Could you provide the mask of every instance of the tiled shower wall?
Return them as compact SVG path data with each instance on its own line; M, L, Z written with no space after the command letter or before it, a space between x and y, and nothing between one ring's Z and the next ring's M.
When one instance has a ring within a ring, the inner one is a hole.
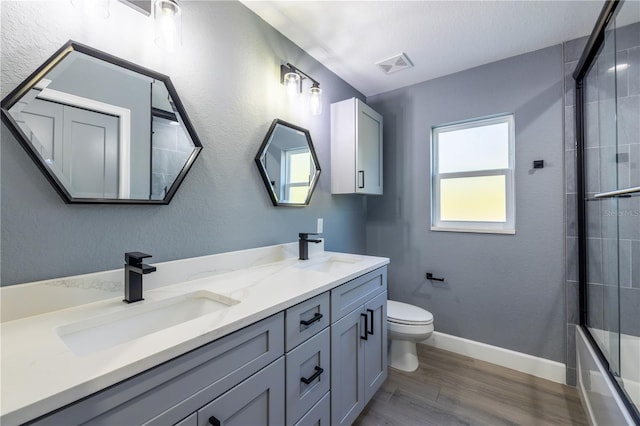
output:
M587 222L590 230L589 249L589 308L591 325L598 328L605 326L612 330L617 330L616 324L603 324L616 316L604 311L609 308L604 304L607 292L616 293L619 279L620 287L620 333L640 336L640 225L640 196L613 201L608 205L604 203L588 203ZM609 130L598 128L599 121L603 121L602 113L612 108L602 108L603 102L612 102L612 98L587 80L586 99L587 168L592 173L588 173L587 192L600 192L600 183L605 184L609 174L599 175L596 171L613 167L618 169L618 187L640 186L640 41L638 23L619 30L616 35L616 56L618 64L626 63L628 68L617 70L616 86L617 102L617 126L618 156L613 147L599 146L599 136ZM575 113L574 82L572 75L586 42L586 37L564 43L565 93L564 106L565 140L566 236L566 265L567 341L566 345L567 383L573 386L576 382L575 347L575 326L579 323L577 226ZM620 257L618 274L606 272L612 270L607 260L613 252L613 258ZM608 67L600 62L600 68L594 72L594 80L607 78ZM615 235L610 232L612 223L615 230L619 229L620 246L613 245Z

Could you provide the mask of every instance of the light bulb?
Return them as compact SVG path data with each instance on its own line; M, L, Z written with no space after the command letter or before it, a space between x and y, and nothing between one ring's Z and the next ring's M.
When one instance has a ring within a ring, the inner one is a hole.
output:
M310 106L312 115L320 115L322 112L322 91L317 83L314 83L310 89Z
M300 74L293 72L289 72L284 75L284 82L287 93L290 99L293 99L298 94L300 85Z
M171 53L181 46L181 9L175 0L156 0L154 7L155 31L155 43L164 50Z

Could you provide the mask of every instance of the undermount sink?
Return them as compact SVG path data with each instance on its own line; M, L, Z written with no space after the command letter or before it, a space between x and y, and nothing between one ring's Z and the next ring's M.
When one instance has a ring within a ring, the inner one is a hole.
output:
M197 291L191 293L155 302L124 306L120 311L61 326L56 329L57 334L72 352L79 356L87 355L136 339L229 307L240 302L228 297L207 291Z
M298 266L298 267L319 272L330 272L335 269L339 267L356 263L362 260L362 258L358 256L334 256L336 255L326 258L315 260L314 259L307 261L309 263L304 263Z

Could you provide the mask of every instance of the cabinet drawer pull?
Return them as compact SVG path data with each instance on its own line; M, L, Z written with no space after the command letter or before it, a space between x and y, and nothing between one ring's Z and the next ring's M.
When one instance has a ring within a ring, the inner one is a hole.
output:
M308 326L315 322L320 320L324 316L320 313L315 313L313 317L311 319L307 320L301 320L300 323L301 325Z
M208 420L209 424L213 426L221 426L221 422L215 416L211 416Z
M361 189L365 187L365 171L363 170L359 171L358 172L358 179L359 183L358 184L358 188L362 188Z
M367 309L367 311L370 315L369 314L370 324L371 329L369 330L367 326L367 334L369 334L373 335L374 333L374 311L371 309Z
M363 328L364 332L364 336L361 335L360 338L363 340L368 340L368 336L367 327L368 318L367 314L364 313L360 313L361 318L364 317L364 324L365 324Z
M308 385L309 384L319 377L323 372L324 371L321 367L317 366L315 368L315 373L310 376L309 378L305 378L303 377L300 379L303 383Z

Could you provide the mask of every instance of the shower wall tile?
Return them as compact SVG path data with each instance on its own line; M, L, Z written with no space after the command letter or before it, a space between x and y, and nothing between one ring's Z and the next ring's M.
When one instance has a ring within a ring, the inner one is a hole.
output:
M625 144L638 143L640 134L640 96L629 96L618 100L617 104L618 130L617 135L619 144Z
M629 184L631 187L640 186L640 143L629 145L629 173L630 175L629 180Z
M577 61L572 61L564 65L565 78L564 82L565 86L565 106L571 106L575 104L575 81L573 77L573 73L577 65Z
M575 354L575 325L571 324L567 324L567 357L566 364L567 368L576 369L576 356L570 356L571 353Z
M565 132L564 136L565 144L565 150L576 150L575 121L575 106L568 106L564 108L565 120Z
M622 288L620 290L620 325L621 333L630 335L640 337L640 289Z
M628 54L629 67L628 70L628 85L629 95L640 95L640 47L636 47L629 49Z
M628 49L640 45L640 23L636 23L624 26L616 28L616 45L617 49Z
M566 236L578 237L577 220L577 207L576 202L577 194L567 194L566 197Z
M593 284L589 283L587 286L587 297L588 301L587 311L589 312L588 325L589 327L602 329L604 324L603 317L604 314L603 309L603 286L598 284Z
M596 193L600 192L600 148L595 147L585 149L585 157L586 173L587 177L586 182L586 192L591 193Z
M640 290L640 241L631 241L631 286L632 288Z
M565 153L565 169L566 191L568 193L576 193L576 176L575 172L576 168L576 150L570 150Z
M598 238L589 238L587 242L588 257L587 266L587 274L589 283L601 284L603 283L602 266L603 261L602 256L602 240Z
M579 324L579 283L576 281L567 281L566 285L567 291L566 290L567 304L567 321L568 325Z
M577 384L577 376L576 369L574 368L567 368L566 373L566 384L570 386L574 386L574 388ZM575 359L575 340L574 342L574 348L572 354L572 355Z
M597 147L600 145L599 140L600 140L599 129L599 123L598 121L600 112L600 108L598 103L589 103L585 105L585 119L586 123L585 134L585 146L589 148L590 147Z
M582 53L586 44L588 37L582 37L577 39L571 40L564 43L564 62L570 62L579 60Z
M621 287L631 287L631 260L632 240L620 240L618 245L619 259L619 282Z
M600 202L586 202L586 216L587 226L590 231L590 236L595 237L602 237L602 207Z
M578 243L577 238L569 237L565 240L567 241L566 248L567 246L566 261L566 269L567 267L566 277L568 281L578 281Z
M619 225L619 236L623 239L640 240L640 197L636 196L637 197L625 198L619 198L618 201L618 212L617 210Z

